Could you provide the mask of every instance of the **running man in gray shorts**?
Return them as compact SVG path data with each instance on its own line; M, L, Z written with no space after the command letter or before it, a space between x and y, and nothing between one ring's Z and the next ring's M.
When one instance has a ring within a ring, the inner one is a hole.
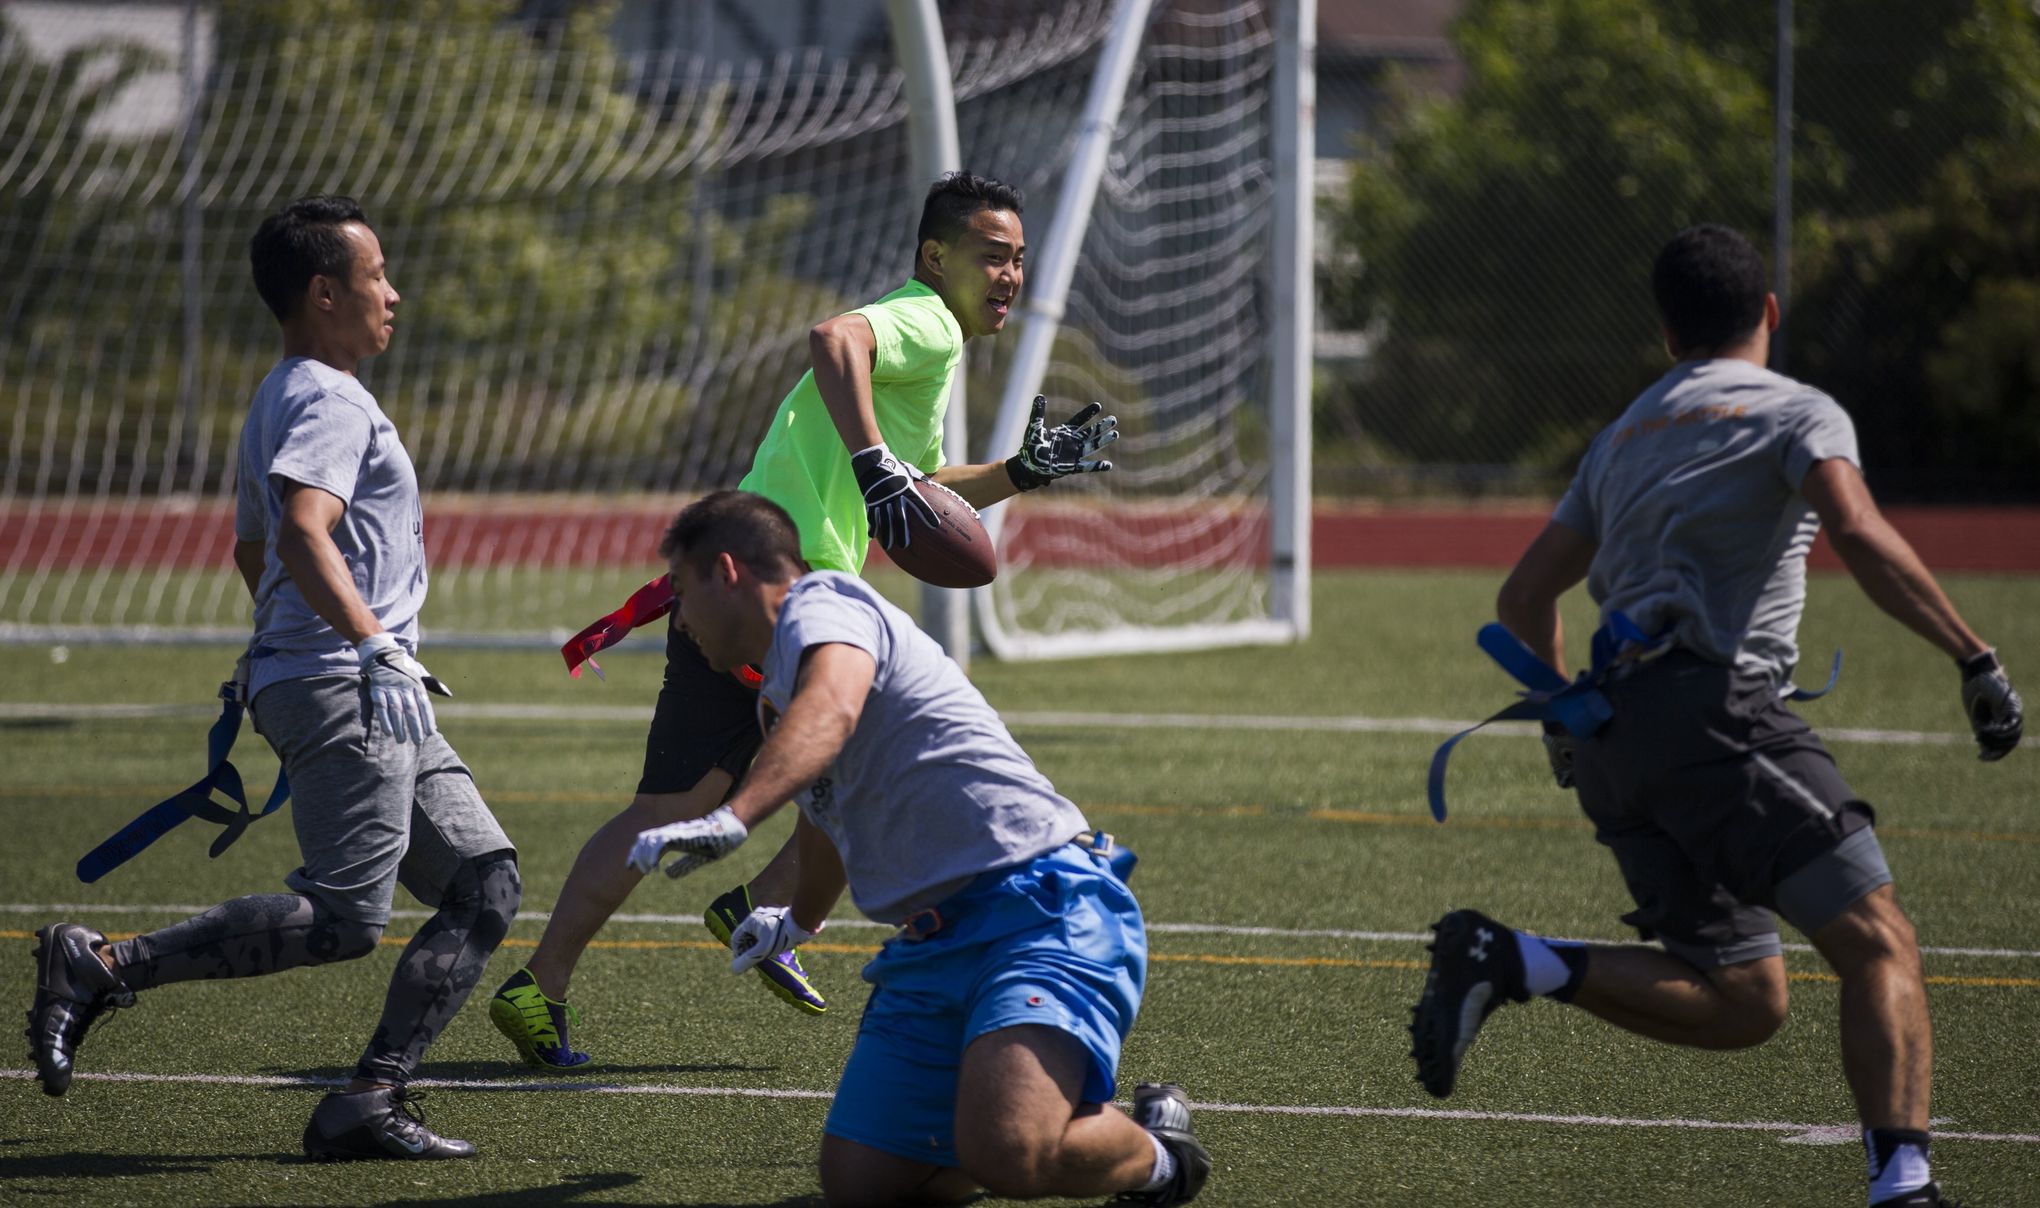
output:
M365 956L378 947L398 883L435 910L398 960L380 1020L347 1087L322 1099L304 1133L308 1158L440 1159L471 1156L474 1146L430 1132L405 1088L424 1051L466 1000L517 911L521 890L514 848L482 800L468 770L437 729L428 693L449 694L415 658L419 614L426 592L421 506L414 470L395 429L354 373L359 362L386 349L399 296L388 282L380 243L351 199L309 196L265 220L250 244L255 286L282 325L285 356L257 388L241 437L234 559L255 603L255 633L234 682L288 776L303 865L285 878L291 892L241 897L171 926L117 943L78 923L55 923L39 931L37 993L29 1016L31 1055L46 1093L65 1094L84 1033L104 1010L132 1005L136 993L174 982L255 976Z
M1658 255L1652 281L1674 367L1593 442L1555 516L1512 571L1497 600L1500 622L1552 668L1566 667L1556 600L1584 578L1605 619L1625 615L1647 639L1628 642L1599 683L1613 717L1585 740L1548 726L1546 742L1560 787L1575 787L1598 840L1612 851L1638 907L1624 919L1665 947L1572 945L1513 930L1473 910L1454 910L1438 922L1429 977L1411 1024L1419 1081L1440 1098L1451 1094L1465 1051L1494 1008L1540 995L1571 1003L1627 1030L1665 1042L1725 1050L1762 1044L1784 1022L1788 986L1773 911L1805 934L1841 979L1842 1060L1864 1131L1872 1206L1926 1208L1944 1203L1927 1164L1932 1035L1915 932L1896 901L1869 807L1851 791L1811 728L1785 707L1805 596L1805 557L1822 522L1845 565L1876 604L1956 661L1963 703L1984 760L2002 759L2022 737L2022 707L1994 653L1969 629L1910 546L1883 520L1859 473L1853 424L1831 397L1764 368L1779 312L1756 249L1730 229L1703 225L1678 234Z

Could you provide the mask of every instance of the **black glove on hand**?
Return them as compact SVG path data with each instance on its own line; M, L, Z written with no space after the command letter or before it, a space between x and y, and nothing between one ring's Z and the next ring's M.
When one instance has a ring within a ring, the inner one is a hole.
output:
M915 480L927 477L916 468L896 458L885 444L881 443L852 454L851 464L866 506L868 525L872 537L887 551L911 544L910 519L919 521L931 529L939 527L939 517L914 488Z
M1064 423L1050 428L1045 423L1045 396L1036 395L1019 452L1006 462L1009 478L1020 491L1029 491L1071 474L1112 470L1112 463L1096 456L1118 438L1115 415L1091 422L1103 408L1097 401L1086 405Z
M1979 756L1984 762L2001 759L2019 744L2023 729L2023 705L2020 696L2011 685L1993 649L1958 663L1963 674L1962 691L1963 705L1979 747Z
M1574 763L1576 748L1576 739L1556 722L1546 721L1543 725L1543 742L1556 784L1561 789L1575 788Z

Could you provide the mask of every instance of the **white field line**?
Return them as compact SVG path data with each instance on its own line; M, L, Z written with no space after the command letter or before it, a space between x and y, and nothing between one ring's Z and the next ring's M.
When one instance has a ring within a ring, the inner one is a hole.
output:
M1772 1132L1782 1134L1781 1143L1844 1145L1860 1143L1857 1125L1637 1117L1415 1108L1191 1102L1191 1109L1202 1112L1330 1117L1542 1124L1575 1127L1660 1128L1688 1130ZM416 1088L501 1093L546 1093L830 1100L833 1092L801 1089L686 1086L565 1081L509 1081L421 1078L410 1084ZM344 1085L344 1078L201 1074L159 1074L124 1072L80 1072L76 1081L318 1089ZM1932 1136L1937 1142L1958 1141L2040 1145L2040 1134L1949 1131L1936 1127ZM3 1069L0 1078L25 1081L35 1076L31 1070Z
M1412 717L1323 716L1240 714L1108 713L1016 710L1001 713L1008 726L1026 729L1182 729L1334 733L1389 733L1446 736L1473 725L1475 721ZM650 722L651 706L449 702L435 706L435 715L458 720L503 720L577 722ZM73 721L195 717L215 714L216 706L199 704L37 703L0 703L0 721ZM1970 736L1954 733L1823 726L1820 736L1831 741L1880 745L1959 745L1971 741ZM1530 723L1503 722L1489 727L1490 733L1528 737L1539 733Z
M1429 943L1430 932L1329 929L1293 929L1262 926L1209 923L1176 923L1147 921L1145 930L1157 934L1262 937L1284 940L1323 939L1378 943ZM60 919L113 915L186 916L212 909L211 905L162 904L0 903L0 913ZM1922 955L2025 960L2040 960L2040 950L1972 947L1921 946ZM621 913L610 916L610 923L697 926L702 922L698 914ZM854 929L892 931L892 926L862 918L830 919L831 930ZM1633 942L1625 937L1546 937L1585 943L1617 944ZM411 908L392 909L392 919L424 919L432 917L433 911ZM516 923L543 924L551 918L549 911L519 911ZM1812 945L1786 942L1783 946L1791 952L1813 952Z

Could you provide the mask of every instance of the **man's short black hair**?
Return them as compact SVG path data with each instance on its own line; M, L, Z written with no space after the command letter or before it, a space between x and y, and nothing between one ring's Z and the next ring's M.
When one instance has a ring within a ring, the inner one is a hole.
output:
M1019 215L1025 198L1020 189L990 178L975 175L967 171L956 171L945 174L934 182L927 195L917 231L916 248L931 239L951 244L964 232L972 215L981 210L1004 210Z
M1652 288L1662 320L1683 353L1716 350L1746 338L1763 321L1768 293L1764 262L1755 247L1739 232L1718 224L1701 224L1679 232L1660 250L1652 271Z
M669 564L677 557L698 572L705 572L717 554L724 552L759 576L776 581L788 581L808 572L808 567L801 555L800 538L794 521L782 507L761 495L739 490L717 490L683 507L667 530L657 551Z
M265 219L249 243L254 283L264 302L280 321L291 318L313 276L345 277L354 252L339 228L350 221L367 225L365 214L353 198L335 195L316 195L299 198Z

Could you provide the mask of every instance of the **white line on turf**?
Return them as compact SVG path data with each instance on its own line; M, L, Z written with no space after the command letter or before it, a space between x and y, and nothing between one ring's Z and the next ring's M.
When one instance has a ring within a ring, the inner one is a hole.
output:
M1263 926L1204 923L1147 922L1146 930L1157 934L1210 935L1288 939L1325 939L1385 943L1429 943L1430 932L1333 929L1292 929ZM0 903L0 914L60 917L106 915L191 915L213 908L209 905L152 904ZM1976 947L1921 946L1923 955L2023 960L2040 960L2040 950ZM694 926L702 921L698 914L620 913L610 917L612 923ZM893 930L892 926L860 918L830 919L831 929ZM410 907L391 910L392 919L429 919L434 912ZM550 920L548 911L519 911L517 923L541 924ZM1626 937L1546 937L1589 943L1627 943ZM1811 944L1785 943L1787 951L1813 952Z
M1861 1135L1854 1125L1611 1116L1416 1108L1192 1102L1192 1110L1217 1113L1543 1124L1578 1127L1662 1128L1720 1131L1780 1132L1783 1144L1857 1144ZM833 1099L832 1092L801 1089L685 1086L567 1081L510 1081L419 1078L411 1084L416 1088L505 1093L568 1093L657 1096L732 1097L808 1100ZM317 1089L343 1085L346 1079L263 1075L165 1074L122 1072L80 1072L75 1080L120 1083L194 1084ZM2040 1145L2040 1134L1951 1131L1935 1127L1934 1140ZM26 1080L35 1076L31 1070L0 1070L0 1078Z
M1013 710L1002 712L1003 720L1015 728L1174 729L1448 735L1472 725L1474 721L1413 717L1324 716L1240 714L1108 713ZM488 703L451 701L435 706L435 714L449 719L608 722L649 722L651 706L569 705L506 702ZM166 718L211 715L215 708L200 704L34 703L0 703L0 720L44 721ZM1831 741L1885 745L1959 745L1972 740L1959 733L1839 727L1822 727L1819 735ZM1489 726L1488 733L1532 736L1538 731L1528 723L1503 722Z

